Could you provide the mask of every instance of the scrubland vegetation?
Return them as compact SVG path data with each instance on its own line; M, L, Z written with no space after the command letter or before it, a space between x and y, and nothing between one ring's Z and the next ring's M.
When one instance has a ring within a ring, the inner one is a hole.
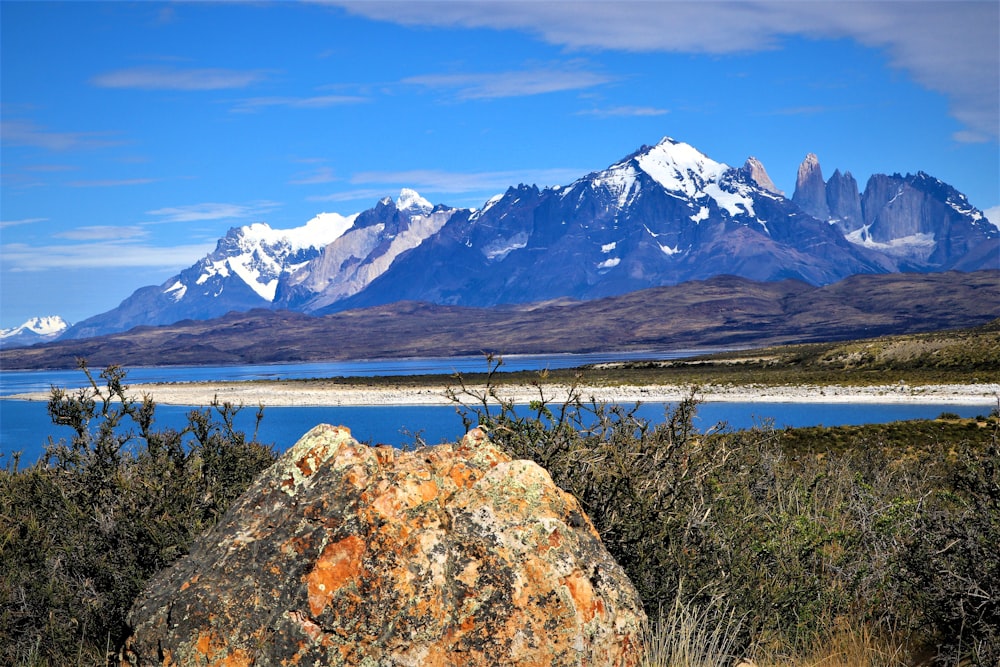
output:
M696 667L753 661L757 666L802 665L887 667L918 664L998 666L1000 657L1000 421L996 412L973 421L952 419L855 427L776 430L766 424L739 432L720 425L701 433L692 426L698 403L693 395L652 424L625 407L586 403L574 392L556 401L544 393L544 378L538 379L539 395L528 414L505 400L494 361L484 391L458 381L449 391L468 426L482 424L495 442L515 456L535 460L549 471L555 482L581 500L606 545L637 587L651 620L647 656L649 667ZM275 456L272 449L233 428L234 406L222 404L191 412L184 431L156 430L154 401L128 397L124 371L113 366L99 376L113 402L100 397L97 381L73 395L55 388L48 408L55 423L73 426L76 435L68 442L51 442L41 462L20 470L15 460L0 472L0 663L29 666L106 664L127 634L126 613L147 580L184 553Z
M181 431L155 428L155 404L148 396L136 401L127 394L124 370L111 366L100 374L104 398L98 392L98 381L88 373L92 386L71 394L54 388L48 409L54 423L72 427L76 434L69 441L49 442L45 456L35 465L19 470L16 458L0 471L0 664L46 667L108 664L127 635L126 613L150 577L185 553L196 537L213 525L225 510L275 458L274 451L233 428L234 406L222 403L188 413L188 426Z

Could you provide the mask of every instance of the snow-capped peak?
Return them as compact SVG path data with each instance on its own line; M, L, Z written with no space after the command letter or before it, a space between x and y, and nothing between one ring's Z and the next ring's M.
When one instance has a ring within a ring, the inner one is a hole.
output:
M717 181L722 174L729 170L729 166L712 160L690 145L666 137L655 146L637 155L636 160L638 167L670 192L681 192L690 197L697 195L704 187L705 183Z
M254 241L272 246L283 242L288 244L290 250L294 251L306 248L320 248L331 243L351 228L357 215L343 216L336 213L320 213L302 226L289 229L273 229L266 222L255 223L242 228L243 238L250 242Z
M31 333L39 336L50 337L58 335L68 328L68 324L59 316L44 316L31 318L19 326L6 329L0 329L0 338L7 338L26 333Z
M699 203L704 208L703 200L711 199L731 216L754 215L751 186L726 177L726 173L733 171L728 165L712 160L688 144L666 137L653 147L646 147L604 171L589 177L592 187L605 188L617 197L619 207L629 206L641 192L639 177L643 174L662 187L672 196ZM692 217L696 223L707 214L707 210Z
M403 188L400 192L396 205L398 210L414 215L429 215L433 209L433 205L427 200L420 196L415 190L407 188Z

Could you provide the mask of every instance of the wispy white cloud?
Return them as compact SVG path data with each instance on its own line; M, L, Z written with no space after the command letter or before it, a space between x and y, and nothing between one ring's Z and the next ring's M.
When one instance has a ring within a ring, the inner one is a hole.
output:
M5 120L0 122L0 133L5 144L36 147L52 151L63 151L100 148L122 144L122 142L113 138L112 133L100 132L55 132L40 127L31 121L23 120Z
M994 1L958 0L951 2L932 2L919 0L834 2L830 1L790 2L783 0L632 2L513 2L496 0L481 2L332 2L360 15L402 24L522 30L537 35L548 42L576 49L593 48L632 51L725 54L780 48L785 37L848 38L887 53L893 66L908 72L918 84L949 97L952 116L968 128L954 137L959 141L969 141L987 137L997 140L1000 124L1000 5Z
M307 197L306 201L323 202L349 202L354 201L369 202L373 202L389 194L389 190L373 189L357 189L355 190L345 191L324 195L318 195Z
M9 270L19 272L39 271L55 269L102 269L136 267L147 268L172 268L188 266L214 249L214 243L171 246L164 247L119 240L101 240L103 241L32 246L24 243L13 243L0 246L5 264Z
M94 225L96 226L85 226L59 232L51 235L56 238L79 241L124 241L149 237L148 230L135 226Z
M828 112L832 110L830 107L819 105L805 105L807 106L785 107L765 112L762 115L782 115L791 116L814 115Z
M365 103L370 101L368 97L347 95L323 95L308 97L263 97L251 98L239 101L231 110L237 113L252 113L270 107L280 107L298 109L321 109L336 106Z
M39 164L35 165L27 165L20 167L24 171L46 173L53 173L78 170L78 167L70 165L50 164Z
M590 109L577 112L577 115L589 115L602 118L619 117L648 117L665 115L671 112L667 109L647 106L614 106L616 107Z
M74 187L86 188L91 187L115 187L141 185L159 182L160 179L148 178L135 178L131 179L122 179L88 180L72 181L68 183L69 186Z
M278 202L262 201L249 204L217 203L210 202L183 206L167 207L148 211L147 215L156 216L155 223L180 223L213 220L236 219L245 220L258 218L280 206Z
M35 224L47 221L49 218L39 217L34 217L32 218L27 218L12 220L6 220L0 221L0 229L23 225Z
M258 70L235 70L215 68L187 69L160 67L137 67L118 70L101 74L93 78L91 82L98 87L150 90L200 91L245 88L266 78L266 74Z
M310 172L302 172L294 176L289 182L289 184L296 185L309 185L329 183L337 180L335 175L333 169L327 166L321 166Z
M537 95L549 93L584 89L608 83L612 78L602 74L575 69L546 68L492 73L431 74L408 77L401 83L435 89L453 90L459 99L487 99Z

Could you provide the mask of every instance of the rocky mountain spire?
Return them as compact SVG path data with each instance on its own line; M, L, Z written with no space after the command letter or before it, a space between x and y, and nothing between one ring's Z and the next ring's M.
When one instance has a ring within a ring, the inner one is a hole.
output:
M769 176L763 164L754 155L747 158L742 170L750 179L763 189L773 193L784 196L784 193L778 189Z
M800 165L798 171L795 191L791 200L805 211L816 218L824 221L831 218L826 196L826 188L818 158L815 154L809 153Z
M845 234L860 228L864 223L862 212L861 200L856 180L849 171L842 174L838 169L832 175L826 185L826 200L832 222Z

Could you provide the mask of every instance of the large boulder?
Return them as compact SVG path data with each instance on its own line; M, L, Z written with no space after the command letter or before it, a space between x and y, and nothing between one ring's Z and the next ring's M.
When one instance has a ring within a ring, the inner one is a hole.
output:
M321 425L309 432L239 499L216 527L197 542L189 555L153 579L131 613L133 635L123 653L127 665L546 665L637 665L644 617L638 595L618 564L610 557L577 500L554 485L546 471L532 462L511 459L492 445L480 429L474 430L460 442L405 452L385 446L358 445L346 428Z

